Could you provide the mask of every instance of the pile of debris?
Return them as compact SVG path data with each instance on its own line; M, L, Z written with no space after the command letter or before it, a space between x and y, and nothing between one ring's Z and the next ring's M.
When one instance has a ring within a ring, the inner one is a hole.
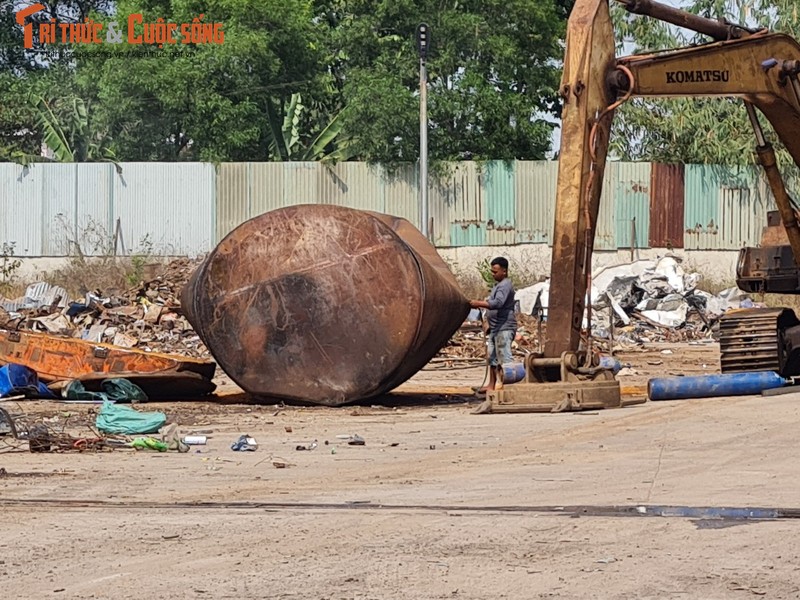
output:
M479 318L478 311L473 311L467 321L438 353L435 361L451 364L467 361L478 363L486 362L486 342L481 323L474 319ZM538 350L539 340L543 333L543 325L539 319L523 314L517 314L518 327L516 337L512 345L512 355L522 361L527 354Z
M601 269L593 274L591 292L592 314L592 332L595 338L607 339L613 334L615 340L639 344L657 341L675 342L717 337L719 318L729 309L759 306L748 295L737 288L729 288L716 295L697 289L702 276L696 273L685 273L680 264L680 258L669 255L655 260L642 260ZM549 300L550 279L520 290L516 294L521 314L540 315L546 323ZM588 327L588 319L584 318L584 327Z
M14 300L0 299L0 329L31 331L78 338L89 341L148 351L169 353L204 359L210 358L210 354L181 311L180 291L202 259L181 258L157 267L154 274L140 285L119 294L105 294L100 290L95 290L78 299L70 299L65 288L44 283L29 285L24 296Z

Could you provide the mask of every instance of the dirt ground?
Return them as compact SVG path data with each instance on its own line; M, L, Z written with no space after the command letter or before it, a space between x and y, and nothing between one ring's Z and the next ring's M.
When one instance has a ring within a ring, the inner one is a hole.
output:
M3 531L0 537L0 581L5 598L200 598L329 600L551 598L799 598L800 590L800 522L786 518L744 521L642 515L636 506L741 507L799 507L800 456L797 441L798 394L646 403L622 409L563 414L470 414L479 403L462 394L482 382L482 368L425 371L381 403L334 409L231 403L151 403L138 408L163 411L187 434L205 432L209 442L186 453L124 450L38 454L0 442L0 477ZM714 344L650 344L645 352L628 352L619 357L633 366L619 377L632 394L652 376L717 371L718 351ZM96 407L46 402L2 403L3 408L79 431ZM259 441L256 452L233 452L229 445L245 432ZM338 436L359 434L367 443L357 447ZM296 451L316 440L317 449Z

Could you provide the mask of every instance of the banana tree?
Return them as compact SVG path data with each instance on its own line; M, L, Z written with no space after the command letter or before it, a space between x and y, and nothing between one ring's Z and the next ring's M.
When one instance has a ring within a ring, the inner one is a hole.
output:
M342 111L338 112L313 138L305 140L302 133L303 119L309 112L308 108L303 104L301 94L295 93L284 105L277 107L271 100L267 104L267 113L269 125L268 138L270 159L280 161L310 161L333 162L343 161L353 157L351 140L342 134L343 124L341 117Z
M35 97L31 99L35 107L37 125L40 131L43 142L53 157L17 153L14 158L23 164L46 161L55 162L117 162L115 155L108 145L110 141L107 135L93 132L91 128L86 104L81 98L75 97L69 99L64 107L47 101L44 97Z

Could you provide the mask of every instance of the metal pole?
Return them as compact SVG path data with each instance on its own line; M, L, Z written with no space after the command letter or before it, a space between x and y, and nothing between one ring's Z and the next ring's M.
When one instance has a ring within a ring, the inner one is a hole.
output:
M417 27L417 40L420 64L419 68L420 80L420 147L419 170L419 192L421 233L430 241L429 222L428 189L428 144L427 93L427 80L426 59L429 40L428 26L423 23Z
M422 232L425 237L429 239L428 222L428 159L427 136L428 132L427 113L427 84L426 67L424 58L420 58L420 185L421 222L422 228Z

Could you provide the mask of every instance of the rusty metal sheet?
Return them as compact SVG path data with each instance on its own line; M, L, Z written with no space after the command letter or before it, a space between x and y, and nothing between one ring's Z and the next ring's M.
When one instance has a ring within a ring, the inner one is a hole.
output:
M652 163L651 168L650 199L650 215L649 246L656 248L684 248L684 199L685 189L683 164L666 164Z
M422 235L409 222L396 217L331 205L298 205L265 213L241 225L221 241L194 273L182 293L182 306L188 319L225 372L245 391L260 398L276 398L334 406L383 394L409 379L445 344L467 316L470 307L445 263Z
M126 378L141 386L150 398L163 398L176 399L189 396L207 395L217 387L211 382L217 366L213 361L194 359L186 357L125 348L101 343L94 343L75 338L67 338L34 333L0 330L0 364L14 363L24 365L36 371L40 380L47 382L71 379L90 380L115 377Z
M789 245L789 239L780 217L780 214L776 210L767 212L767 224L762 230L760 246L774 246Z

